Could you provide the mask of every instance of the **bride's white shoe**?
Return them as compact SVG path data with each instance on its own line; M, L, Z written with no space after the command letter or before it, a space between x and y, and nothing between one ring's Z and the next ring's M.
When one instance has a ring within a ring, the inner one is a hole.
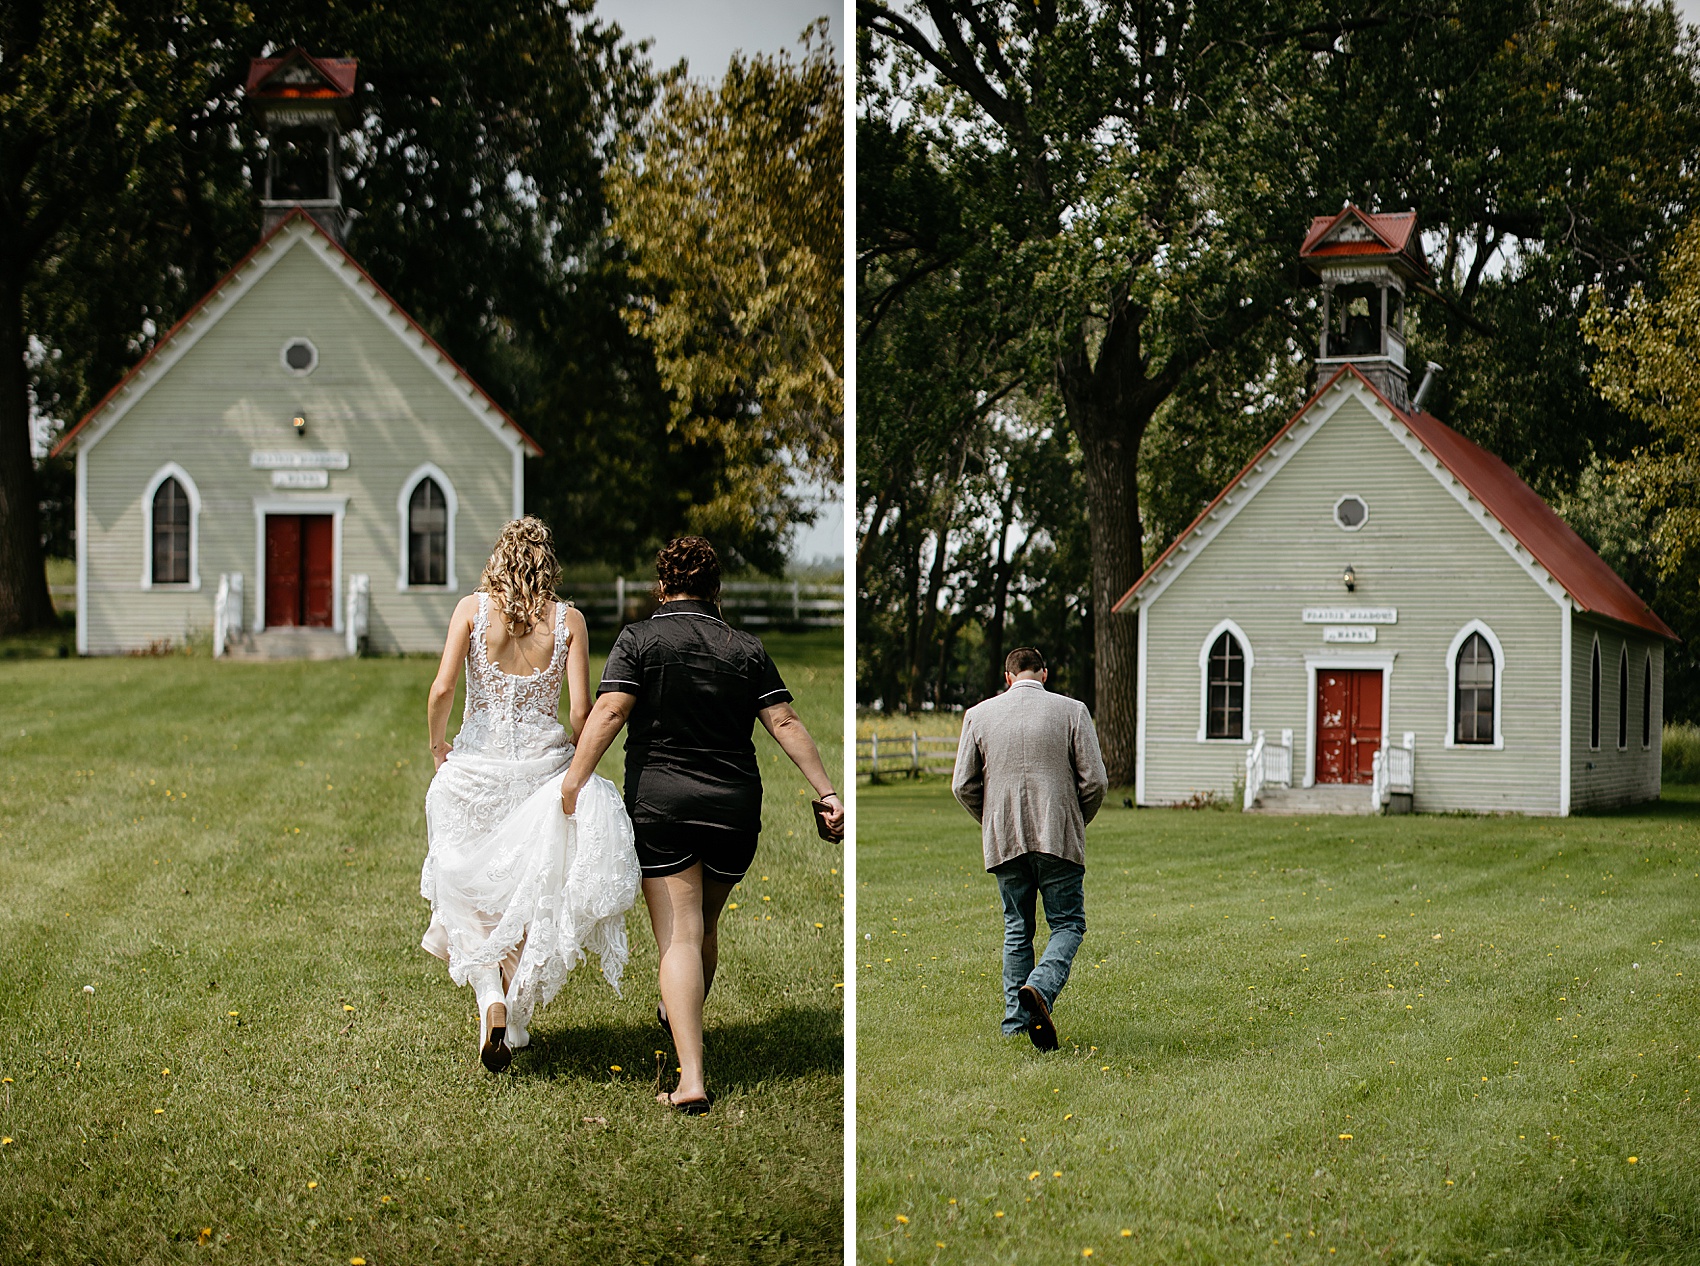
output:
M510 1050L518 1050L529 1046L529 1033L527 1029L510 1025L506 1032L506 1044Z

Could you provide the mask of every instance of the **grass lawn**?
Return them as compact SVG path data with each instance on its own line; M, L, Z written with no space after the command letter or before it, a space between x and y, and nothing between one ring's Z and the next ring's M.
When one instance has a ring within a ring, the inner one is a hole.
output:
M492 1077L477 1063L474 1002L418 944L429 910L418 894L426 781L425 692L435 661L421 658L260 665L178 657L0 663L0 1075L0 1262L472 1263L842 1261L843 1095L840 856L815 838L803 780L757 727L767 786L762 852L722 926L723 968L709 1005L709 1083L720 1098L708 1118L679 1118L656 1105L655 950L640 903L628 922L634 951L621 1001L588 964L538 1018L509 1075ZM766 639L832 769L841 763L841 639L833 634ZM602 768L619 782L618 744Z
M1063 1049L1042 1056L1023 1038L1001 1038L1001 912L973 824L938 781L859 790L858 1127L859 1260L864 1263L1213 1262L1700 1262L1700 990L1700 787L1667 787L1667 801L1631 814L1555 819L1440 817L1291 819L1108 806L1088 832L1087 936L1056 1012Z

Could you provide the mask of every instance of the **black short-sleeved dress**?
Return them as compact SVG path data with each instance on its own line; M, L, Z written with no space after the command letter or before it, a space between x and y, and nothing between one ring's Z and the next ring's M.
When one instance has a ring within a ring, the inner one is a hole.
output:
M620 692L635 696L626 738L625 803L635 828L639 860L646 878L677 874L700 860L707 875L727 883L740 880L753 860L761 819L762 783L751 733L760 709L793 699L758 637L728 627L712 603L686 599L663 603L650 619L625 626L606 663L597 693Z

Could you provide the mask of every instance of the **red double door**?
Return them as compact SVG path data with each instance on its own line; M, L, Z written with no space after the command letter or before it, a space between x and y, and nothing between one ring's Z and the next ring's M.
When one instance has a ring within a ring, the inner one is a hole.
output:
M1317 670L1316 754L1315 779L1317 783L1371 783L1374 753L1382 746L1383 674L1378 670Z
M335 602L333 524L331 515L267 515L265 522L266 547L265 623L266 627L333 627Z

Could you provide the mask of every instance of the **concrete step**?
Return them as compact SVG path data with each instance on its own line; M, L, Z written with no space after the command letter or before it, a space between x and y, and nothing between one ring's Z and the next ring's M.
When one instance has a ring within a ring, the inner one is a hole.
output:
M1309 788L1269 786L1263 787L1250 812L1278 815L1370 815L1374 812L1370 785L1317 784Z
M346 639L343 634L325 628L282 627L267 629L260 633L245 633L226 651L226 658L258 661L304 659L309 660L327 660L347 657Z

